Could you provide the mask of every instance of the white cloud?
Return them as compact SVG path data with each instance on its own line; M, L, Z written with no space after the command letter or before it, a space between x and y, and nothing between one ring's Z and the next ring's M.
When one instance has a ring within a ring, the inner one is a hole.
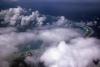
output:
M16 46L23 44L25 44L33 40L34 40L34 34L28 33L10 33L6 34L0 35L0 67L5 67L5 63L9 63L7 59L10 55L19 50ZM3 63L4 63L4 64L3 65Z
M37 22L39 26L42 26L44 21L46 20L46 17L44 16L42 17L37 17Z
M53 46L46 50L42 56L41 57L41 61L45 62L45 65L48 67L93 67L93 65L87 66L92 63L93 63L93 60L98 59L100 59L99 55L100 57L99 51L100 53L100 47L99 49L98 44L95 43L97 42L93 42L97 40L90 38L78 38L80 39L75 39L75 43L71 43L69 44L64 42L66 41L60 41L58 45L57 46Z
M67 21L67 19L63 16L59 17L59 18L56 23L56 25L64 25Z
M7 10L2 10L0 13L0 19L1 19L5 20L1 23L8 23L8 25L14 26L18 24L21 26L28 26L30 23L33 24L36 22L37 27L38 26L41 26L44 22L46 19L46 18L43 14L43 16L37 11L32 12L32 14L30 15L26 15L24 14L28 11L26 11L22 8L20 7L16 7L18 8L11 8ZM41 16L40 17L40 15L41 15Z
M82 35L78 33L74 30L70 29L66 28L68 29L64 28L51 28L50 30L46 30L42 31L40 29L40 34L41 35L37 36L46 42L50 41L51 43L51 41L54 42L58 42L64 40L65 40L65 41L70 39L73 38L81 36Z

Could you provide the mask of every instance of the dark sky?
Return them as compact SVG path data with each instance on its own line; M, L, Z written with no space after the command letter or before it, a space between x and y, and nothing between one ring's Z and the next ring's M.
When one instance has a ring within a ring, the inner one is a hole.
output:
M25 1L23 2L28 1L32 1L45 2L63 2L61 1L66 2L100 2L100 0L2 0L0 1L11 2L16 2Z

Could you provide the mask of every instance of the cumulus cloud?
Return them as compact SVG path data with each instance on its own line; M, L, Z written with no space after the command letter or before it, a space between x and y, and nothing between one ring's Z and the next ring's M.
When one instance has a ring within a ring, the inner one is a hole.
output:
M0 67L9 67L9 60L12 59L8 57L13 55L15 51L16 52L21 51L21 46L25 46L26 47L31 44L32 44L32 47L39 45L35 42L39 42L38 43L41 44L39 48L35 49L33 49L32 54L33 52L34 56L30 57L29 56L25 58L25 62L29 63L27 64L32 64L42 61L48 67L87 67L92 61L96 59L100 59L99 55L100 49L99 40L94 38L86 37L88 38L83 37L83 35L87 32L83 32L83 34L81 34L82 32L80 31L85 30L83 31L87 30L88 28L89 27L83 28L86 26L82 24L78 25L75 25L78 27L74 27L76 22L68 20L64 16L58 17L54 17L40 14L39 11L33 11L31 14L26 12L29 12L20 7L16 7L18 8L11 8L6 10L2 10L0 13L0 54ZM39 43L40 40L42 42L40 43ZM22 30L25 29L25 31ZM48 21L49 20L51 21ZM81 27L82 26L84 27ZM81 62L83 63L80 63Z
M46 50L44 54L41 56L41 60L46 63L44 64L48 67L93 67L93 65L89 65L91 66L88 65L94 62L92 61L99 58L100 60L99 54L100 50L98 46L99 45L94 42L96 40L91 38L87 39L89 38L83 39L85 38L78 38L80 39L75 39L74 43L69 43L71 44L64 42L66 41L60 41L58 45L57 46L53 46Z
M29 27L33 26L31 27L36 26L36 27L40 26L38 27L45 25L49 25L50 27L51 23L54 27L54 25L57 26L66 26L64 25L68 26L73 24L77 24L77 21L76 23L72 23L74 22L67 19L63 16L55 17L50 16L41 14L41 13L38 12L40 11L34 11L31 13L27 13L29 12L24 9L25 8L18 7L16 8L12 8L5 10L1 10L0 15L0 22L1 20L0 24L8 26L20 27L24 27L31 26ZM83 25L85 25L83 23L79 23L81 27ZM92 23L91 21L90 23Z
M20 7L16 7L18 8L11 8L7 10L2 10L0 13L0 19L5 21L2 21L2 24L7 24L13 26L18 26L16 25L24 26L28 26L30 24L34 24L35 23L39 26L40 26L44 23L42 22L46 20L46 17L41 15L40 17L40 13L37 11L32 12L32 14L30 15L25 16L27 15L25 15L26 11Z
M65 24L66 21L67 23L67 19L63 16L59 17L59 18L56 23L57 25L61 25Z
M20 7L16 8L11 8L8 10L4 10L0 12L0 19L3 19L5 21L1 23L8 23L10 25L15 25L18 21L19 19L20 21L21 16L20 16L22 12L23 14L24 10Z

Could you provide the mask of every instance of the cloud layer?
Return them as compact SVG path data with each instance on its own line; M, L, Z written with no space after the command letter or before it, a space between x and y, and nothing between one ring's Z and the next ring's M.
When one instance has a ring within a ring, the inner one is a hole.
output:
M38 42L40 47L36 49L32 49L35 50L31 52L35 55L31 58L34 59L29 63L33 64L36 62L40 62L40 61L44 62L45 66L50 67L87 67L90 63L90 67L92 67L91 65L92 61L96 59L100 59L99 55L100 49L99 40L95 38L86 37L88 38L83 37L83 34L85 34L85 32L83 32L83 28L86 32L87 29L84 29L85 25L82 24L84 23L78 22L79 24L73 21L71 21L67 19L63 16L55 17L41 14L37 11L31 12L31 14L30 15L30 10L28 11L20 7L16 7L18 8L11 8L6 10L2 10L0 13L0 54L0 67L9 67L10 62L12 58L11 59L13 53L21 51L21 48L22 50L24 46L26 47L31 44L34 47L38 45L37 42ZM30 57L28 60L27 57L25 61L30 61ZM40 44L39 42L40 40L41 42Z

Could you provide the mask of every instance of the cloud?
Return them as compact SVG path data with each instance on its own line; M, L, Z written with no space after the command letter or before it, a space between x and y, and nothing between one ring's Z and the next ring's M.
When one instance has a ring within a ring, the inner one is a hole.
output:
M48 30L48 28L45 32L45 30L37 30L35 31L39 33L31 32L17 33L13 31L8 31L12 33L5 32L1 34L3 35L0 35L0 53L1 51L0 58L1 67L4 67L5 63L8 63L8 60L5 60L15 52L19 51L20 49L16 46L21 46L22 45L23 46L28 43L32 43L30 42L37 40L42 40L43 41L43 45L41 46L46 47L48 42L49 47L50 46L54 43L58 42L62 40L66 40L65 36L68 36L68 38L74 37L80 35L77 33L73 35L73 34L68 35L70 34L65 34L63 33L68 33L68 31L71 32L71 30L69 30L61 28L62 29L58 28L56 29ZM62 34L64 36L61 37ZM55 34L60 33L57 35ZM60 37L57 37L55 36L59 36ZM3 29L5 29L4 27ZM49 33L50 35L48 35ZM51 35L51 37L49 36ZM55 40L52 40L53 39Z
M1 10L0 13L0 18L1 22L0 23L3 25L7 26L20 27L25 27L29 26L32 27L36 26L37 27L41 27L45 25L46 26L70 26L74 24L79 24L78 27L79 25L82 26L84 25L84 23L78 22L73 23L75 22L67 19L63 16L56 17L52 16L54 17L50 16L44 15L40 13L38 12L40 11L36 11L38 10L31 12L33 13L29 13L30 11L31 10L28 11L23 8L19 7L16 8L12 8L5 10ZM93 25L93 22L88 23L91 24L92 23Z
M15 52L16 52L20 49L17 48L18 45L25 44L32 41L33 39L34 41L34 34L28 33L15 33L11 32L13 33L9 33L1 35L0 36L0 54L1 52L0 57L0 66L3 67L4 67L3 64L4 66L3 62L8 62L6 61L7 57L8 57Z
M33 49L32 54L33 52L34 56L26 58L27 62L28 63L34 64L35 63L37 64L38 62L43 61L46 66L49 67L85 67L92 62L92 60L100 58L99 51L100 51L99 48L100 47L98 39L88 37L86 38L82 35L88 32L84 32L83 33L83 29L86 31L88 26L86 26L82 24L79 22L77 23L73 21L67 19L63 16L56 17L52 16L44 15L40 13L38 12L40 11L34 11L31 13L27 13L30 11L23 9L25 8L18 7L16 8L11 8L6 10L2 10L0 13L0 54L0 67L9 67L10 60L13 59L11 55L15 52L22 51L20 50L24 48L24 45L26 47L32 45L31 49L32 48L35 46L35 48L38 44L36 43L39 43L39 47L35 49ZM32 61L30 59L36 59ZM77 25L78 23L79 23L79 25ZM76 26L78 27L73 27ZM81 27L82 25L83 27ZM22 45L23 47L21 47ZM90 30L90 27L89 28ZM83 63L80 63L81 62Z
M93 60L98 59L100 59L99 55L100 57L99 51L100 53L100 48L99 48L97 43L96 45L95 39L91 38L85 38L87 39L83 38L78 38L80 39L75 39L75 42L73 43L67 43L64 41L60 41L58 45L56 47L55 45L46 50L42 56L41 57L41 61L43 61L47 67L93 67L93 65L92 65L88 65L92 63L93 64Z
M27 25L36 23L37 26L41 26L46 19L47 18L43 15L44 16L41 15L40 17L40 13L37 11L32 12L32 14L27 16L24 14L28 11L26 11L22 8L20 7L16 7L18 8L11 8L7 10L2 10L0 13L0 19L5 21L2 21L1 25L2 24L8 24L10 26L29 26Z
M55 28L48 30L49 29L42 31L40 31L40 35L38 37L45 41L46 42L51 41L54 42L52 41L57 42L64 40L68 40L72 38L79 37L81 36L81 34L76 32L75 30L63 28ZM70 33L70 34L69 35L69 33Z
M3 27L1 28L0 29L0 34L2 35L3 34L15 32L17 31L17 29L12 27Z

